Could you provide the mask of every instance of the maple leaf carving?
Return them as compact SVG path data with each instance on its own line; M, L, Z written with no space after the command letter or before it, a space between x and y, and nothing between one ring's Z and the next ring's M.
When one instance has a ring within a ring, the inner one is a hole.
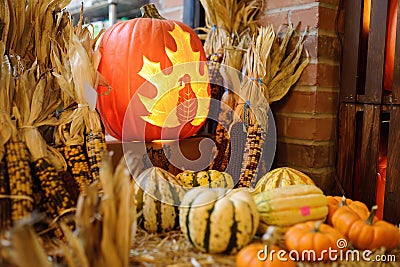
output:
M175 24L174 29L169 33L175 41L177 48L175 52L165 46L166 53L172 64L172 70L167 76L163 73L160 66L160 62L153 62L143 55L143 65L138 74L151 83L157 88L157 95L153 98L149 98L139 93L138 95L140 100L144 105L149 113L147 116L142 116L143 120L154 125L161 127L173 128L189 122L194 126L200 125L207 117L209 106L202 101L202 105L198 105L197 99L201 98L202 100L210 98L208 91L208 81L209 81L206 64L200 64L200 52L193 52L190 40L190 33L184 31L179 25Z

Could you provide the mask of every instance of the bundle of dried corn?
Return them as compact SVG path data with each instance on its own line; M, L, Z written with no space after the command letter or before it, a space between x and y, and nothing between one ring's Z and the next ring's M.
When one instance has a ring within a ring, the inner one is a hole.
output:
M235 46L239 44L241 35L248 34L252 35L257 29L256 18L262 9L263 4L263 0L245 0L241 1L231 0L202 0L200 1L206 12L206 27L201 29L206 32L204 47L206 52L207 57L217 53L228 45Z
M300 35L296 45L290 52L286 50L295 30L292 24L289 24L286 30L285 36L282 40L278 39L275 39L274 45L271 51L271 55L267 59L265 66L266 70L266 74L263 78L262 81L266 88L264 95L270 103L277 101L284 97L292 86L298 79L309 62L308 52L306 51L306 57L302 57L304 45L304 38L307 30L301 35Z
M247 137L246 144L242 160L242 167L238 187L247 187L254 186L257 178L257 170L261 155L263 144L267 130L269 104L282 98L299 78L302 72L309 62L308 56L301 62L301 56L303 49L303 39L304 35L300 37L298 42L295 48L287 55L287 46L294 30L290 24L280 46L274 32L272 26L260 27L258 32L251 45L247 53L245 71L247 78L242 80L241 86L239 94L240 98L235 112L239 114L240 120L246 125ZM241 153L234 153L238 158Z
M222 64L241 72L244 65L244 57L251 40L250 36L257 30L256 18L262 9L263 1L259 0L248 0L244 1L228 0L202 0L201 2L206 12L206 22L207 26L205 30L207 34L204 46L207 54L210 58L217 58ZM228 130L228 126L221 122L225 119L232 117L232 111L236 105L236 96L233 91L235 86L231 86L241 77L232 77L228 75L230 71L224 71L218 61L209 63L209 69L211 82L217 83L211 86L214 92L211 96L221 101L223 104L218 107L213 107L219 111L218 123L215 128L216 138L216 158L210 168L222 171L226 169L230 154L230 140ZM230 90L223 90L227 88ZM233 75L237 76L237 73Z
M51 243L43 243L41 239L33 230L33 224L38 220L34 218L22 221L10 230L11 235L3 237L5 242L0 242L0 252L2 256L0 262L1 266L17 266L21 267L36 266L80 266L84 267L97 266L129 266L129 260L130 250L135 239L136 227L136 211L132 177L138 176L138 158L127 155L127 161L124 157L114 171L110 156L105 154L99 178L102 185L102 190L97 185L97 181L85 189L84 193L80 195L76 215L76 229L73 233L64 223L57 224L62 230L65 237L65 241L55 240Z
M246 63L245 68L246 78L242 80L241 86L239 92L238 103L234 112L239 115L239 122L233 123L244 123L243 131L245 131L247 135L244 151L236 151L232 154L237 158L232 160L237 164L241 164L241 169L240 173L234 173L235 176L239 175L238 187L250 187L252 180L256 175L258 163L261 155L261 150L263 145L264 137L268 121L267 112L269 108L268 103L263 96L265 89L262 79L266 74L266 70L265 65L270 54L273 43L275 39L275 35L272 26L260 27L258 33L254 36L246 55Z
M99 36L93 37L90 32L88 27L82 25L83 15L77 25L74 29L71 19L61 14L59 18L60 24L63 28L60 39L64 41L57 46L52 46L51 57L51 61L55 67L53 74L62 91L62 98L64 101L64 111L60 118L60 123L54 140L61 142L64 147L63 151L70 171L73 175L81 191L88 185L99 178L99 170L102 160L102 155L107 149L105 138L102 128L100 118L94 106L90 106L84 94L96 87L100 80L97 69L100 59L100 54L95 49L95 45Z
M40 202L35 203L44 214L50 219L60 218L71 211L75 205L75 201L71 197L67 190L64 182L58 174L66 169L66 164L61 154L55 149L48 145L38 129L44 126L57 126L58 120L53 116L60 103L58 87L54 86L54 79L50 72L41 72L38 65L34 63L31 68L23 71L16 82L14 115L17 123L18 133L21 137L29 152L33 177L34 181L38 182L34 194L40 194ZM37 73L42 73L38 77Z
M11 102L15 84L11 74L11 67L8 56L5 55L5 43L0 40L0 55L1 59L0 70L0 161L1 159L0 168L0 229L7 229L12 225L11 212L11 196L9 179L5 155L5 146L16 132L16 130L11 120Z

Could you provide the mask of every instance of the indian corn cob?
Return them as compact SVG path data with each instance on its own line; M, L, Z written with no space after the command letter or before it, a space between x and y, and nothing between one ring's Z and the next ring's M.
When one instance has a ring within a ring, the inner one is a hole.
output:
M247 138L247 133L244 128L244 123L240 122L237 122L232 125L230 132L230 143L231 141L230 151L229 166L225 171L231 175L235 182L238 182L240 177L244 151Z
M13 223L27 216L29 216L33 209L33 192L32 187L33 185L31 173L31 169L29 165L29 159L30 157L27 149L25 143L17 140L11 140L5 144L6 152L6 161L8 172L10 187L10 195L12 196L11 203L11 215Z
M52 211L55 210L56 212L56 216L60 215L62 212L75 206L75 202L74 202L66 188L64 183L53 165L45 158L41 158L34 162L33 172L35 176L39 181L42 190L50 206Z
M220 108L218 120L218 124L216 128L216 138L217 153L215 158L210 167L212 169L220 171L224 171L227 167L230 155L230 139L228 131L229 126L232 120L233 110L235 103L235 99L234 94L230 90L226 89L222 97L221 102L222 103Z
M92 181L96 181L99 180L99 171L104 153L107 151L107 146L103 132L91 132L86 135L86 150L88 158L88 161L90 172L92 176Z
M67 162L68 168L79 188L80 192L84 191L85 186L89 185L92 181L92 177L90 174L90 172L87 158L82 145L66 145L64 148L64 156Z
M77 202L80 192L79 186L78 185L73 177L70 172L66 171L61 171L60 173L59 171L59 176L63 182L65 187L70 195L73 201L76 202Z
M3 159L0 163L0 196L0 209L0 229L5 229L5 230L10 228L12 223L11 219L10 200L7 196L10 195L9 179L8 178L6 163L4 157Z
M248 125L247 133L248 133L246 144L243 157L242 165L241 176L237 185L237 187L248 187L252 186L252 183L256 177L257 169L258 165L261 155L263 143L263 137L262 133L261 128L258 124Z

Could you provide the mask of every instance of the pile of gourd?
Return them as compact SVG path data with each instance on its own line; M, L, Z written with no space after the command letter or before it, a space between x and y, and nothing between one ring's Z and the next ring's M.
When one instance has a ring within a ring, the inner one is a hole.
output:
M180 228L186 238L194 247L203 252L214 253L236 254L236 266L271 266L267 256L264 262L257 258L258 253L265 248L265 242L250 243L256 240L256 235L264 235L272 229L279 228L283 233L284 247L277 247L278 242L269 241L270 249L302 252L312 250L323 257L315 260L329 261L328 253L323 253L324 250L347 250L348 244L359 250L373 250L384 246L388 251L398 246L400 242L400 233L398 227L375 217L376 206L369 210L365 204L338 196L326 196L307 175L294 169L284 167L273 170L260 179L255 188L234 188L234 182L230 174L213 170L196 172L192 171L185 171L175 176L155 166L143 172L136 178L135 192L137 207L140 215L139 224L149 232L165 232ZM296 266L287 256L283 263L274 258L275 266ZM345 242L343 247L338 240Z

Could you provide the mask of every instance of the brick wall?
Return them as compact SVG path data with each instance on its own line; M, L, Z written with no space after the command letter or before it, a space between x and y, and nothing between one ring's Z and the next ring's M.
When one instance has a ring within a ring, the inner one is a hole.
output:
M183 8L184 0L150 0L150 2L155 4L160 14L164 17L168 19L180 21L183 21Z
M332 192L335 187L335 179L336 139L340 70L340 43L336 33L335 21L339 0L326 0L322 1L304 0L265 0L265 12L260 18L260 23L264 25L272 23L277 31L279 26L288 22L298 26L299 34L303 33L305 29L309 28L305 42L305 47L309 52L311 59L310 63L302 75L299 81L285 98L272 105L277 127L278 141L275 162L275 166L289 166L294 167L310 175L316 183L328 192Z

